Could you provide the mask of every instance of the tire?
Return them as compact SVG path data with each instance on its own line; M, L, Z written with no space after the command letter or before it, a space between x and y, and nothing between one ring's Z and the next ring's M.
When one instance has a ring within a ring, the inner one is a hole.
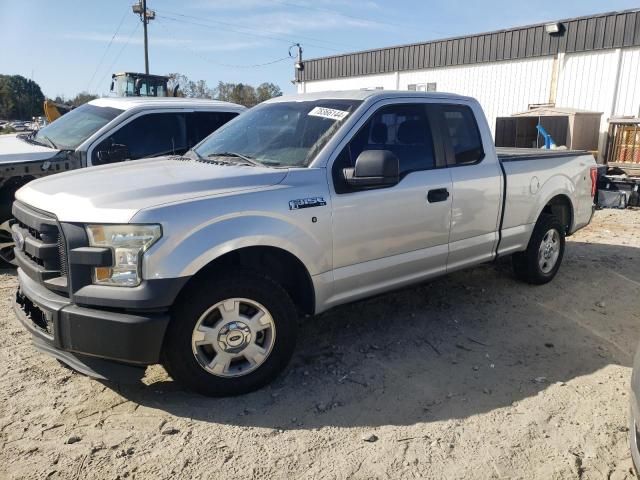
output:
M15 184L11 187L0 189L0 267L9 268L14 268L16 265L14 250L14 243L11 230L9 224L13 217L12 212L12 205L14 201L15 194L18 188Z
M512 262L513 268L517 278L531 284L541 285L550 282L556 275L562 262L565 248L565 228L556 216L548 214L542 214L536 223L526 250L512 255Z
M271 382L286 367L294 351L297 333L297 311L287 292L277 283L268 277L249 270L237 270L232 273L222 273L212 283L203 278L194 286L189 286L171 310L171 321L166 332L161 361L172 378L186 388L207 396L230 396L242 394L256 390Z
M3 219L0 219L0 267L8 268L12 268L16 266L14 250L15 243L14 243L9 223L11 219L11 217ZM5 265L1 265L3 261Z

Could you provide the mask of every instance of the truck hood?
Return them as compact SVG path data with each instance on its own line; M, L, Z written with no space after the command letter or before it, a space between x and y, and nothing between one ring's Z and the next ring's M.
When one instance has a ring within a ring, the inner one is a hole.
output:
M48 159L54 157L59 151L59 150L27 142L19 137L20 134L8 134L6 135L0 135L0 165L22 162L33 161L39 161Z
M207 196L222 195L249 190L264 188L280 183L287 175L288 170L238 165L216 164L173 157L159 157L146 160L140 160L67 172L32 181L16 193L16 199L38 209L55 214L59 220L68 222L127 223L136 213L145 208Z

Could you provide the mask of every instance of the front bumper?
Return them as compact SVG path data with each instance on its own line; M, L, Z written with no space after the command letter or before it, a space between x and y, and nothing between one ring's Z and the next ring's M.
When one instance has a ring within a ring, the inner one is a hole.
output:
M98 378L111 379L126 379L131 376L131 367L135 367L136 373L140 374L141 367L151 364L158 363L162 344L169 319L168 312L135 312L95 309L75 305L68 298L54 293L18 269L19 287L14 304L14 310L18 319L33 334L35 346L46 353L59 359L78 371Z

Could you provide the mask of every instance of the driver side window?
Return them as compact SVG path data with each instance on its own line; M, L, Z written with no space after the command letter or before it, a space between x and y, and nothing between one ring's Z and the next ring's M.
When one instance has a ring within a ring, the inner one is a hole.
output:
M97 146L92 152L92 164L97 165L116 162L129 159L131 160L162 155L183 154L188 148L185 117L183 113L155 113L141 116L133 120L116 131Z
M347 144L334 162L332 172L336 193L346 193L352 191L344 180L342 171L346 168L354 167L358 156L365 150L389 150L399 158L400 179L412 172L436 168L433 139L426 111L426 104L398 104L383 107L376 111Z

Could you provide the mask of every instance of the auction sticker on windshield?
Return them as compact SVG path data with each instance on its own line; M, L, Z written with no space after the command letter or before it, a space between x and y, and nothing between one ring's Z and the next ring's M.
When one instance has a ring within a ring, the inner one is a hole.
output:
M350 112L340 110L323 107L314 107L307 115L326 118L334 120L343 120Z

